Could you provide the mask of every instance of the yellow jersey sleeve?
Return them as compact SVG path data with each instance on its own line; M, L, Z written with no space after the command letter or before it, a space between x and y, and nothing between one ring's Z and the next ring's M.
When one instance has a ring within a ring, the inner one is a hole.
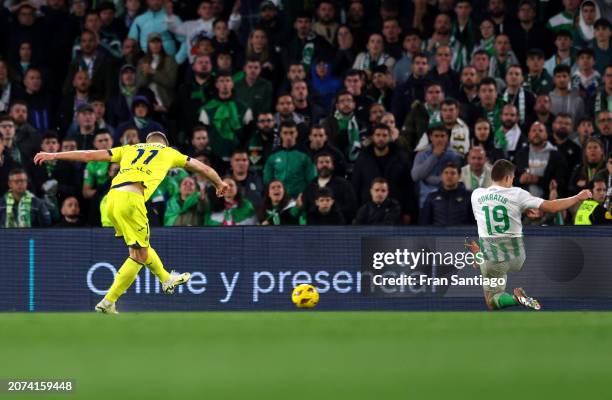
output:
M114 163L120 162L122 158L124 147L124 146L120 147L113 148L109 150L108 151L111 157L111 162Z
M190 157L185 155L178 151L172 148L168 148L168 149L172 155L173 159L172 166L175 168L184 168L187 163L190 159Z

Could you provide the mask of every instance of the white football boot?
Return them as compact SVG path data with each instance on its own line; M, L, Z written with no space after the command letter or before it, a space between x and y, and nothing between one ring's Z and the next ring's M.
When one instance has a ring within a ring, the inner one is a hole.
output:
M189 281L191 274L187 272L180 274L172 270L169 279L162 283L162 289L165 294L173 294L176 287L185 283Z
M95 307L95 311L100 313L109 314L118 314L118 312L116 308L115 302L112 302L105 299L102 299Z

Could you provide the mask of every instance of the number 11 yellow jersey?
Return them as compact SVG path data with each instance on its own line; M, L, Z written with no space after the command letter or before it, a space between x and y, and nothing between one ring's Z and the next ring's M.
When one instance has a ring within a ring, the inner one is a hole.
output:
M120 164L119 174L113 179L111 187L134 182L142 183L144 187L144 200L148 200L151 195L167 174L169 169L177 167L184 167L190 158L174 149L159 143L139 143L141 144L130 145L114 148L108 151L111 156L111 162Z

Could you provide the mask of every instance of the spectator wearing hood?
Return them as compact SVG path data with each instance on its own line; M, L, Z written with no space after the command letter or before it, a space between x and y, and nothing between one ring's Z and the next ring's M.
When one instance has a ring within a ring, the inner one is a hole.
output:
M131 111L132 113L132 117L126 121L122 122L117 128L114 140L116 143L120 143L120 138L127 129L132 128L138 129L140 140L143 144L146 140L146 136L151 132L156 131L162 131L165 129L159 124L151 119L152 111L152 107L149 99L146 96L138 95L133 98Z
M136 86L136 67L130 64L127 64L121 67L119 74L118 89L114 95L108 100L107 107L108 123L113 126L117 127L120 123L129 119L132 115L131 110L134 97L138 95L143 95L150 99L154 97L153 93L147 88L138 89Z
M324 109L329 110L332 105L334 97L341 88L342 84L339 79L332 76L332 69L330 63L322 58L315 63L313 65L311 69L312 87L315 95Z
M421 210L419 218L419 224L426 226L447 226L470 225L475 223L470 200L471 196L471 191L466 190L464 185L460 180L460 168L457 164L449 163L444 166L441 176L441 182L438 189L429 193Z

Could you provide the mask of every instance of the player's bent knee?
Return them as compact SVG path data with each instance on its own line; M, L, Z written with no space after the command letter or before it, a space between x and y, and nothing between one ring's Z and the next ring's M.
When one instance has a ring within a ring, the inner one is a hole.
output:
M141 264L145 264L148 257L148 253L147 248L131 248L129 249L130 255L130 257L134 259L137 262Z

